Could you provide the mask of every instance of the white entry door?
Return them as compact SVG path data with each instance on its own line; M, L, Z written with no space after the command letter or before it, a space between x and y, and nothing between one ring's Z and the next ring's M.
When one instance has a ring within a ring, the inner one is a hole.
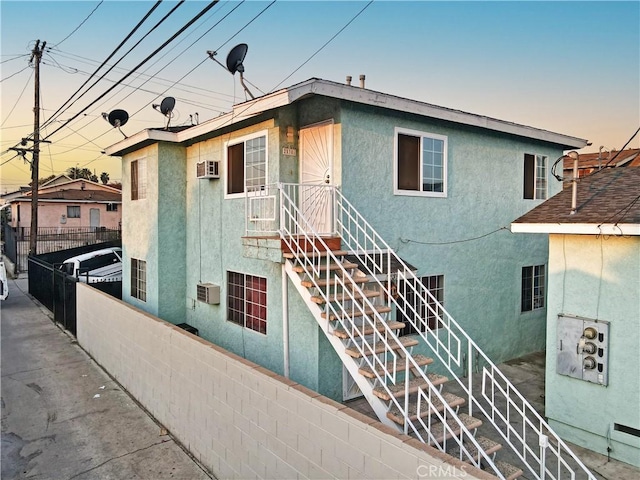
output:
M90 227L95 230L96 228L100 227L100 210L96 208L91 208L90 211Z
M301 188L299 200L302 214L318 234L325 235L333 233L333 199L331 187L333 183L333 122L329 121L300 129L299 135L300 155L300 180Z

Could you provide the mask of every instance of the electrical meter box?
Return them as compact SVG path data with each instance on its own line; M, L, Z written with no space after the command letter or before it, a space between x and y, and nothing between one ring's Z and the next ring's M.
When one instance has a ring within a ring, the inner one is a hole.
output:
M568 315L559 315L557 326L557 363L556 370L558 374L565 375L604 386L608 385L608 366L609 332L610 325L608 321L594 320Z

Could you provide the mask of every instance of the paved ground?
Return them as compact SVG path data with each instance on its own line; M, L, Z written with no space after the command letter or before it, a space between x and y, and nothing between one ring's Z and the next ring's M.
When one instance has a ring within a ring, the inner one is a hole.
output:
M48 311L34 302L27 294L27 279L9 280L10 296L0 304L2 380L1 390L2 430L1 476L2 480L17 479L63 479L68 480L109 479L184 479L192 480L212 478L191 459L169 435L162 435L161 427L143 410L76 344L75 340L56 327L47 315Z
M544 416L544 395L545 353L539 352L498 365L501 371L522 394L543 418ZM599 480L640 480L640 469L625 463L611 459L599 454L570 443L568 444L572 450ZM374 418L377 418L368 403L363 399L358 399L347 403L350 407ZM499 436L488 429L481 427L480 434L491 438L499 443L503 443ZM517 461L504 450L499 453L499 459L516 465ZM445 391L462 395L456 385L450 382L443 387ZM525 474L519 478L525 480L533 478ZM475 385L480 386L480 377L473 381Z

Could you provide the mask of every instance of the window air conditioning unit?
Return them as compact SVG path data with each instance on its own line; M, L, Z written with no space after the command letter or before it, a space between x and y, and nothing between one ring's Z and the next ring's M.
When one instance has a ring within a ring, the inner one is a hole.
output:
M208 161L198 162L197 164L196 175L198 179L216 179L220 178L219 171L219 161L207 160Z
M197 300L209 304L220 304L220 286L210 283L198 283L197 286Z

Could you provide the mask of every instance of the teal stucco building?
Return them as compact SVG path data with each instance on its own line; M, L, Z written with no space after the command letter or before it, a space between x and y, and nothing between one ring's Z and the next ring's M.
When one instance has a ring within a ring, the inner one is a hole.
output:
M495 363L546 348L548 239L547 233L513 235L508 229L510 222L562 190L551 174L551 165L568 149L583 148L586 140L320 79L312 79L235 106L231 112L190 127L146 129L106 149L108 154L123 157L123 300L168 321L197 328L200 336L340 402L351 395L349 376L316 319L285 273L282 244L278 234L282 217L277 190L296 188L300 211L311 218L315 232L331 234L335 213L329 190L318 190L318 195L302 192L300 185L335 187L414 271L446 309ZM393 310L389 315L401 321L402 314ZM414 335L409 327L402 334Z

